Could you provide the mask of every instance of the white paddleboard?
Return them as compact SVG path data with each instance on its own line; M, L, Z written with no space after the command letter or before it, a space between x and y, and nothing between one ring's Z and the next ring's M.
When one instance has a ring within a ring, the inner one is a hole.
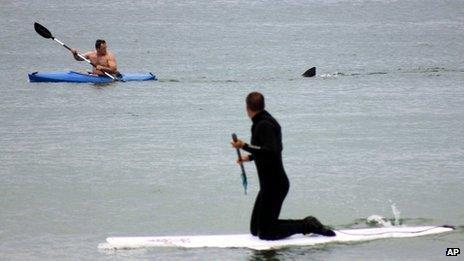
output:
M388 238L398 238L415 237L442 233L451 231L455 228L448 226L418 226L416 227L391 227L341 230L335 230L336 236L332 237L328 237L317 235L294 235L286 239L273 241L261 240L257 237L247 234L225 235L207 235L185 236L138 237L108 237L105 242L99 245L99 249L126 249L156 247L202 248L206 247L223 248L246 248L258 250L263 250L276 249L291 246L308 246L322 244L341 242L357 242Z

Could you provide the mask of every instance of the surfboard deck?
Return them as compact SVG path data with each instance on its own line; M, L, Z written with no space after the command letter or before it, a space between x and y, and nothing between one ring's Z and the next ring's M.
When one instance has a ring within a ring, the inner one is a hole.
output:
M309 246L323 244L367 241L386 238L400 238L415 237L443 233L452 231L454 228L450 226L417 226L415 227L389 227L375 228L335 230L337 236L331 237L326 237L314 234L308 235L294 235L286 239L273 241L261 240L257 237L247 234L223 235L206 235L184 236L137 237L108 237L105 242L99 245L99 249L128 249L154 247L202 248L210 247L215 248L247 248L257 250L266 250L282 248L292 246Z

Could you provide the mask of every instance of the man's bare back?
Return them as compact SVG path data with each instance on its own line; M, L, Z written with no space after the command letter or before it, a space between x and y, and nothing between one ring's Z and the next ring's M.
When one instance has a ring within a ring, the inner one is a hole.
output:
M95 46L95 51L90 51L82 55L87 59L89 59L92 63L96 65L93 69L92 73L94 74L103 75L105 72L111 74L117 74L117 65L116 60L114 56L111 52L107 51L107 46L105 40L97 40ZM73 49L72 52L76 60L80 61L84 60L77 55L77 50Z

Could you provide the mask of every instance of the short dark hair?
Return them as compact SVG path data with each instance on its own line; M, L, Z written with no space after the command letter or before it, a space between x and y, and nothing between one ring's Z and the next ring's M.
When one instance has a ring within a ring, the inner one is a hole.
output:
M99 49L102 44L106 44L106 41L101 39L97 39L95 43L95 48L98 49Z
M253 92L249 93L246 99L246 102L247 108L251 110L251 111L258 112L263 111L265 107L265 102L264 97L261 93L257 92Z

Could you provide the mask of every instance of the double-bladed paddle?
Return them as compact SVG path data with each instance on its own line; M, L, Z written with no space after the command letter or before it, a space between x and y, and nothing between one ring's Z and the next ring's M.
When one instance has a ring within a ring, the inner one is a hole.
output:
M242 162L241 161L241 154L240 149L236 149L238 157L240 161L241 172L242 184L243 185L245 194L247 194L247 179L244 167ZM237 136L234 132L232 135L232 138L235 143L237 140Z
M40 24L36 22L34 24L34 28L37 33L43 37L47 39L51 39L55 41L67 49L72 52L72 49L62 42L54 37L49 30ZM96 65L88 59L79 53L77 53L77 57L78 56L82 59L90 64L94 67L96 68ZM104 72L106 76L107 76L114 80L119 81L125 81L120 78L117 78L110 74L106 72Z

